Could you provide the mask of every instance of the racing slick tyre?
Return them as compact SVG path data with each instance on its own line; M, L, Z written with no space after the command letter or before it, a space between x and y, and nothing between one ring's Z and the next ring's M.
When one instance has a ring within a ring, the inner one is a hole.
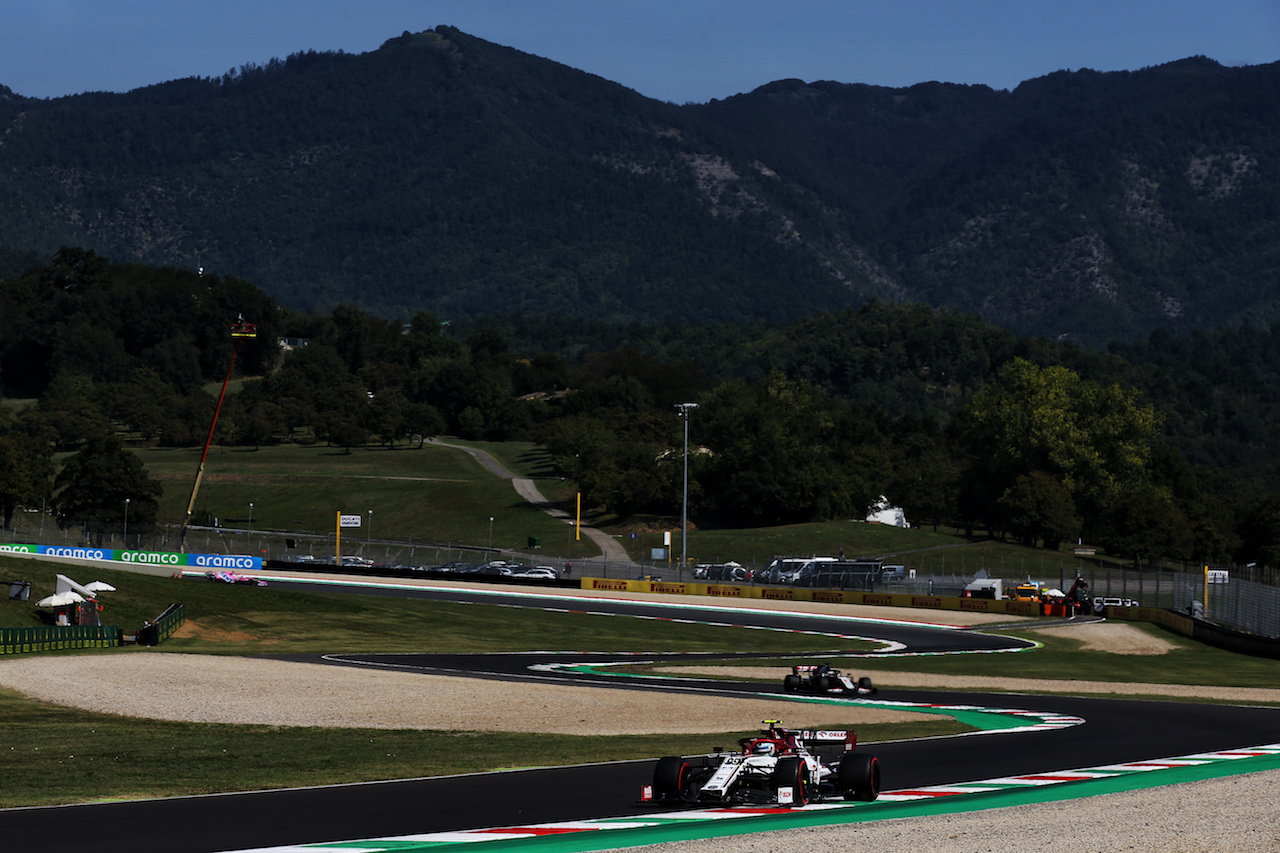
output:
M874 756L855 753L848 753L842 757L837 770L837 786L846 800L874 801L878 797L880 786L880 769L878 761Z
M653 784L653 791L656 798L672 798L681 796L687 782L689 763L684 758L677 756L669 756L659 759L654 771Z
M790 786L793 790L793 806L803 806L808 804L810 795L810 784L808 767L800 757L784 757L777 761L772 778L775 789Z
M832 686L831 679L825 676L814 676L811 680L814 690L818 692L824 692Z
M857 683L858 691L873 694L877 692L870 678L866 676L863 676L858 679Z
M792 674L784 677L783 685L786 692L793 693L800 691L802 681L800 676Z

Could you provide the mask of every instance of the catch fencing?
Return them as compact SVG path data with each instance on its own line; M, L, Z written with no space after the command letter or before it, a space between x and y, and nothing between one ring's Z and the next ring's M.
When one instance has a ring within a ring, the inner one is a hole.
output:
M1202 617L1233 629L1269 637L1280 637L1280 572L1269 567L1229 565L1200 567L1167 564L1137 568L1098 557L1060 554L1008 563L968 559L960 549L896 557L905 565L905 577L874 585L876 591L963 597L965 587L977 577L1002 578L1006 590L1027 579L1067 591L1078 574L1088 583L1088 597L1115 598ZM431 568L452 563L486 563L495 560L514 560L531 565L548 565L570 578L695 580L692 570L665 562L645 564L601 557L549 556L536 549L510 550L410 539L376 539L356 536L342 538L340 555L384 566ZM334 534L214 527L190 527L184 548L194 553L247 555L263 559L263 563L333 562L337 549ZM128 548L140 551L178 551L180 544L176 525L146 535L128 534ZM40 544L78 545L84 538L76 529L39 529ZM37 542L35 529L5 531L13 542ZM110 548L125 548L123 536L106 536L103 544ZM748 579L745 585L764 585Z

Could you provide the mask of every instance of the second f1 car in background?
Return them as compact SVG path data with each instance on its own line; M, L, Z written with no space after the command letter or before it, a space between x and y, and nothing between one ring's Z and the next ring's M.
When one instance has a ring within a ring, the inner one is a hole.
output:
M819 694L834 694L864 696L875 694L877 690L869 677L863 676L856 680L825 664L817 665L796 665L792 667L792 674L785 676L783 680L783 687L788 692L805 692Z

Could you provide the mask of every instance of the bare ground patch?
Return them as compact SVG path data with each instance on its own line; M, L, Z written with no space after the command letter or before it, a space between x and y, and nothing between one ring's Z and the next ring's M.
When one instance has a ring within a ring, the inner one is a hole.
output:
M293 726L392 728L481 731L516 731L589 735L721 732L756 728L762 719L785 719L795 726L835 728L933 718L908 712L853 706L798 705L781 699L677 695L646 691L519 683L258 659L140 651L126 654L27 658L0 661L0 684L37 699L98 712L177 721Z

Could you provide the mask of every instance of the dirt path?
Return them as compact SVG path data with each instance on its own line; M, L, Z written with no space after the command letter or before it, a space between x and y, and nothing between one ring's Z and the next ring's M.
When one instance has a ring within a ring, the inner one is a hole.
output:
M570 525L574 525L574 517L555 506L538 490L533 480L518 477L487 452L473 447L445 442L434 437L426 441L435 445L464 451L477 460L484 468L500 478L510 480L517 493L524 499L548 514ZM600 548L604 560L611 564L634 565L624 547L609 534L584 524L580 531Z

